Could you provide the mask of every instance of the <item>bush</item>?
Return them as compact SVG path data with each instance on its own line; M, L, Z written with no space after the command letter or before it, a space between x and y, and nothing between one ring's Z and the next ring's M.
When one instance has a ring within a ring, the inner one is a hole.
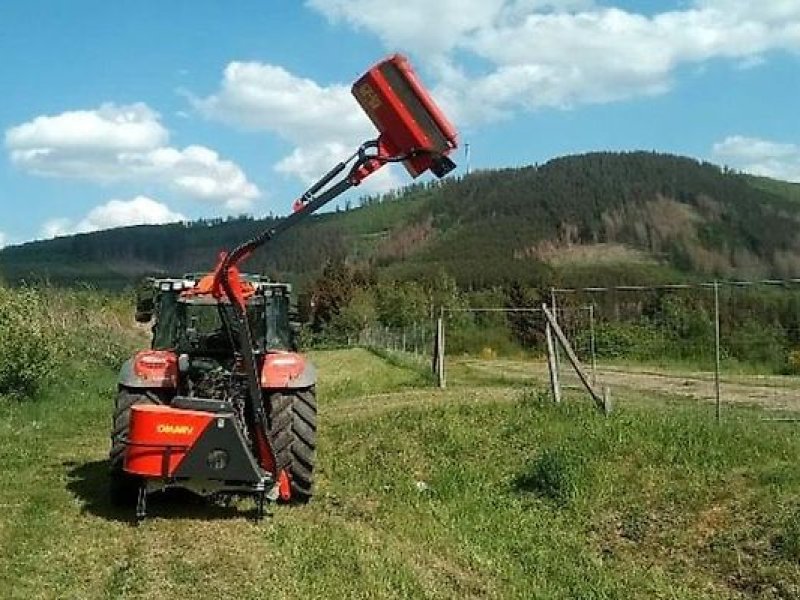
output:
M479 355L480 359L489 360L497 358L497 351L490 346L486 346L481 349Z
M476 355L486 359L496 358L502 356L516 356L523 350L512 338L509 329L505 324L490 326L477 325L474 321L465 319L459 320L454 320L448 322L446 326L446 337L445 350L448 355Z
M658 356L663 350L658 333L654 328L641 324L620 322L622 323L601 323L596 327L595 336L596 355L600 358L625 359L647 359ZM590 346L589 330L579 332L575 343L585 354Z
M769 365L777 369L785 367L787 352L787 341L783 330L778 326L753 320L748 320L736 327L727 338L723 340L723 345L730 356L742 362L754 364Z
M46 323L40 316L47 311L41 295L30 289L11 290L0 287L0 395L29 395L35 393L54 371L61 353L57 337L47 328Z
M11 288L0 286L0 394L31 398L58 370L81 364L93 364L117 368L137 345L141 345L144 340L132 326L132 304L123 296L116 297L89 290L76 291L51 288L34 289L29 287ZM131 325L126 325L124 313Z
M792 349L788 354L784 374L795 375L800 374L800 350L796 349Z

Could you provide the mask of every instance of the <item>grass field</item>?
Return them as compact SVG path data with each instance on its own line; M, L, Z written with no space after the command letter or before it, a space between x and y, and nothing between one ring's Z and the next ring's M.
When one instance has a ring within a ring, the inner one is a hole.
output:
M138 528L131 525L131 511L114 510L105 499L107 436L115 377L110 371L77 366L69 380L51 387L35 402L0 401L0 598L213 598L800 598L800 433L793 424L764 422L758 408L731 408L720 426L708 418L708 406L666 396L655 403L634 402L622 394L612 418L599 416L582 396L570 396L560 408L550 405L533 382L456 375L444 391L431 389L418 369L359 350L315 352L320 374L320 439L317 496L307 507L273 507L271 517L256 525L248 499L230 508L176 498L153 499L150 518Z

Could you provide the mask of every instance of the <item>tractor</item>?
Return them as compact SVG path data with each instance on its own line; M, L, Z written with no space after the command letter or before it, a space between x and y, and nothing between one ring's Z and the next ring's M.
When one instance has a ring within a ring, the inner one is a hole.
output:
M137 321L153 324L152 348L139 352L122 366L112 426L110 460L112 501L136 503L137 522L146 516L148 495L177 487L204 496L252 495L256 500L258 518L263 517L265 501L306 502L312 497L316 447L316 374L313 365L297 351L289 315L291 286L260 276L242 274L238 268L251 254L387 164L401 162L412 178L429 171L442 178L456 166L448 157L457 147L456 131L425 90L405 57L395 54L374 66L352 86L353 95L379 132L378 138L363 143L351 156L334 167L294 202L292 213L230 251L221 253L212 273L150 280L137 303Z
M219 472L220 478L198 477L202 472L179 470L167 475L174 481L149 482L151 488L185 487L201 495L250 491L259 473L240 446L252 447L246 416L247 382L236 353L236 338L213 296L203 293L201 285L208 275L187 274L180 278L148 279L137 294L136 322L152 324L151 348L139 352L122 366L114 411L110 457L112 501L116 504L128 503L140 489L148 469L135 461L162 460L163 448L133 450L133 464L124 469L133 408L168 406L174 409L219 415L231 433L240 432L242 436L232 442L245 469L238 470L231 460L230 440L214 440L216 461L212 466ZM243 284L249 292L246 307L254 352L259 358L259 379L276 460L275 469L284 469L288 476L290 494L283 495L294 502L304 502L311 498L316 444L315 366L296 352L296 324L290 321L291 285L273 282L263 276L243 275ZM180 430L181 424L169 431L161 424L154 433L189 437L196 443L195 431ZM232 485L237 480L244 486Z

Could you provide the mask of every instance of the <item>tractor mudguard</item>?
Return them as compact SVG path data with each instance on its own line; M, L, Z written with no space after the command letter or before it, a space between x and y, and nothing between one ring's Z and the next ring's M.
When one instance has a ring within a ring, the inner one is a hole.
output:
M122 365L119 376L119 385L129 388L158 388L173 389L177 388L178 379L177 356L173 353L168 351L146 350L137 353L133 358L129 359Z
M316 382L316 369L312 363L300 354L288 352L266 354L261 371L261 387L265 389L298 389L312 387Z

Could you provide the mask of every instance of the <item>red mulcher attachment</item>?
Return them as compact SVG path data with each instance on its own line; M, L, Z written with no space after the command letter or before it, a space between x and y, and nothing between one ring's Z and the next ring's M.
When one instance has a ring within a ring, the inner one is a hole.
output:
M377 141L379 157L405 156L404 165L410 176L415 178L429 169L440 179L456 166L447 156L457 145L457 132L422 86L407 59L401 55L393 55L372 68L353 85L352 92L363 109L381 133ZM380 157L376 162L380 167Z
M200 283L200 292L231 308L232 318L228 332L237 342L236 356L249 380L245 419L248 431L243 432L228 408L210 401L194 402L185 398L176 398L170 406L137 406L132 408L124 466L124 470L143 479L137 516L144 516L146 497L149 491L177 486L206 492L210 490L230 491L227 482L237 482L233 491L258 495L261 515L264 498L285 497L288 479L286 471L275 472L275 457L260 379L259 366L254 350L243 286L237 268L252 252L314 212L388 163L402 163L413 179L428 171L442 178L456 166L447 156L457 147L457 132L421 84L405 57L394 55L377 64L353 85L353 94L379 131L379 138L365 142L349 159L338 164L295 202L294 212L276 225L222 256L213 276ZM337 183L331 183L345 172L351 162L351 167Z

